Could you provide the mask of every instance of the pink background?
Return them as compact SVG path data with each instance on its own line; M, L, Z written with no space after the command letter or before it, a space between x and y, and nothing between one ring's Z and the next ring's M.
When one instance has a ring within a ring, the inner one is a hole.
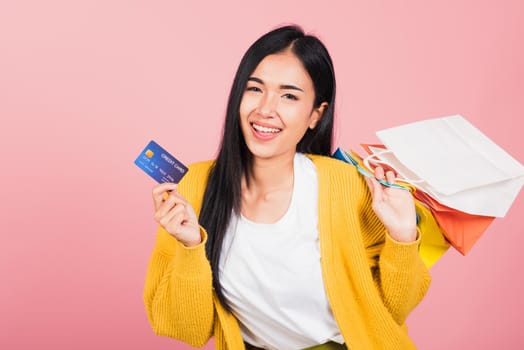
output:
M374 131L415 120L460 113L520 161L524 160L522 135L524 111L524 6L522 1L386 1L289 2L269 0L262 2L230 1L97 1L21 0L0 2L0 145L2 150L0 192L0 349L190 349L186 345L153 334L147 322L142 301L143 279L155 232L150 191L155 183L132 163L149 139L154 139L186 163L215 156L228 92L239 58L255 38L278 24L295 22L321 37L333 55L338 81L337 145L360 151L359 142L377 142ZM427 296L409 318L410 334L420 349L522 349L524 345L524 277L520 252L524 243L524 198L521 193L505 219L497 219L466 258L450 250L432 270L433 283Z

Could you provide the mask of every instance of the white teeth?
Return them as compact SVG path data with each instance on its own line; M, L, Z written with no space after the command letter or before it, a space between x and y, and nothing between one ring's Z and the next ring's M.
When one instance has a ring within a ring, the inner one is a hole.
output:
M253 128L257 130L258 131L269 133L276 133L281 131L281 129L273 128L266 127L255 124L252 124Z

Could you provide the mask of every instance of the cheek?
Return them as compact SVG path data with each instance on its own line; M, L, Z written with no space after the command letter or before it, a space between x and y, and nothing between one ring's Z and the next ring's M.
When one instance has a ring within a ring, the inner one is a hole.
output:
M296 107L292 109L290 108L288 111L287 115L291 118L288 119L301 130L301 126L308 125L309 125L312 116L311 109L307 106L299 106L301 107Z
M242 98L239 109L240 114L241 118L247 117L255 108L256 110L257 102L257 101L255 97L248 95L250 94L245 94Z

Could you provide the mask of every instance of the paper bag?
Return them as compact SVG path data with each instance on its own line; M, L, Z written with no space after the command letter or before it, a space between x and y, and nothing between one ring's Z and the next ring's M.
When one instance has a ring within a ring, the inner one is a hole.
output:
M440 203L429 194L419 189L415 189L412 193L417 200L428 207L450 245L452 246L463 255L466 255L496 217L476 215L463 212L453 208L448 207ZM376 154L380 154L384 156L394 163L397 161L389 154L386 157L387 151L384 145L374 144L376 145L365 144L360 145L371 155ZM397 169L389 164L385 160L379 165L397 172ZM405 172L405 176L413 176L413 174ZM408 179L408 182L416 182L416 180ZM407 180L398 179L401 182Z
M462 212L445 206L439 203L422 191L414 191L414 197L420 202L426 204L437 222L448 242L458 251L463 255L467 254L493 221L495 217L475 215Z
M376 132L378 137L391 153L376 157L388 162L401 174L407 173L415 181L414 185L429 194L441 204L471 214L487 216L504 217L524 183L524 167L501 148L483 134L460 115L425 120Z

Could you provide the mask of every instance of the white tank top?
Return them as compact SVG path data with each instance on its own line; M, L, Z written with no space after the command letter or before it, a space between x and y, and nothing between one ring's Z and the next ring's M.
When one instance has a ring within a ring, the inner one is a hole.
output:
M301 349L331 341L344 342L334 318L324 290L321 270L318 231L317 191L318 187L316 169L312 161L303 154L297 153L294 159L294 186L290 206L282 218L273 224L261 224L250 221L242 216L233 216L226 233L220 263L220 279L225 297L238 321L244 340L252 345L266 349L291 350Z

